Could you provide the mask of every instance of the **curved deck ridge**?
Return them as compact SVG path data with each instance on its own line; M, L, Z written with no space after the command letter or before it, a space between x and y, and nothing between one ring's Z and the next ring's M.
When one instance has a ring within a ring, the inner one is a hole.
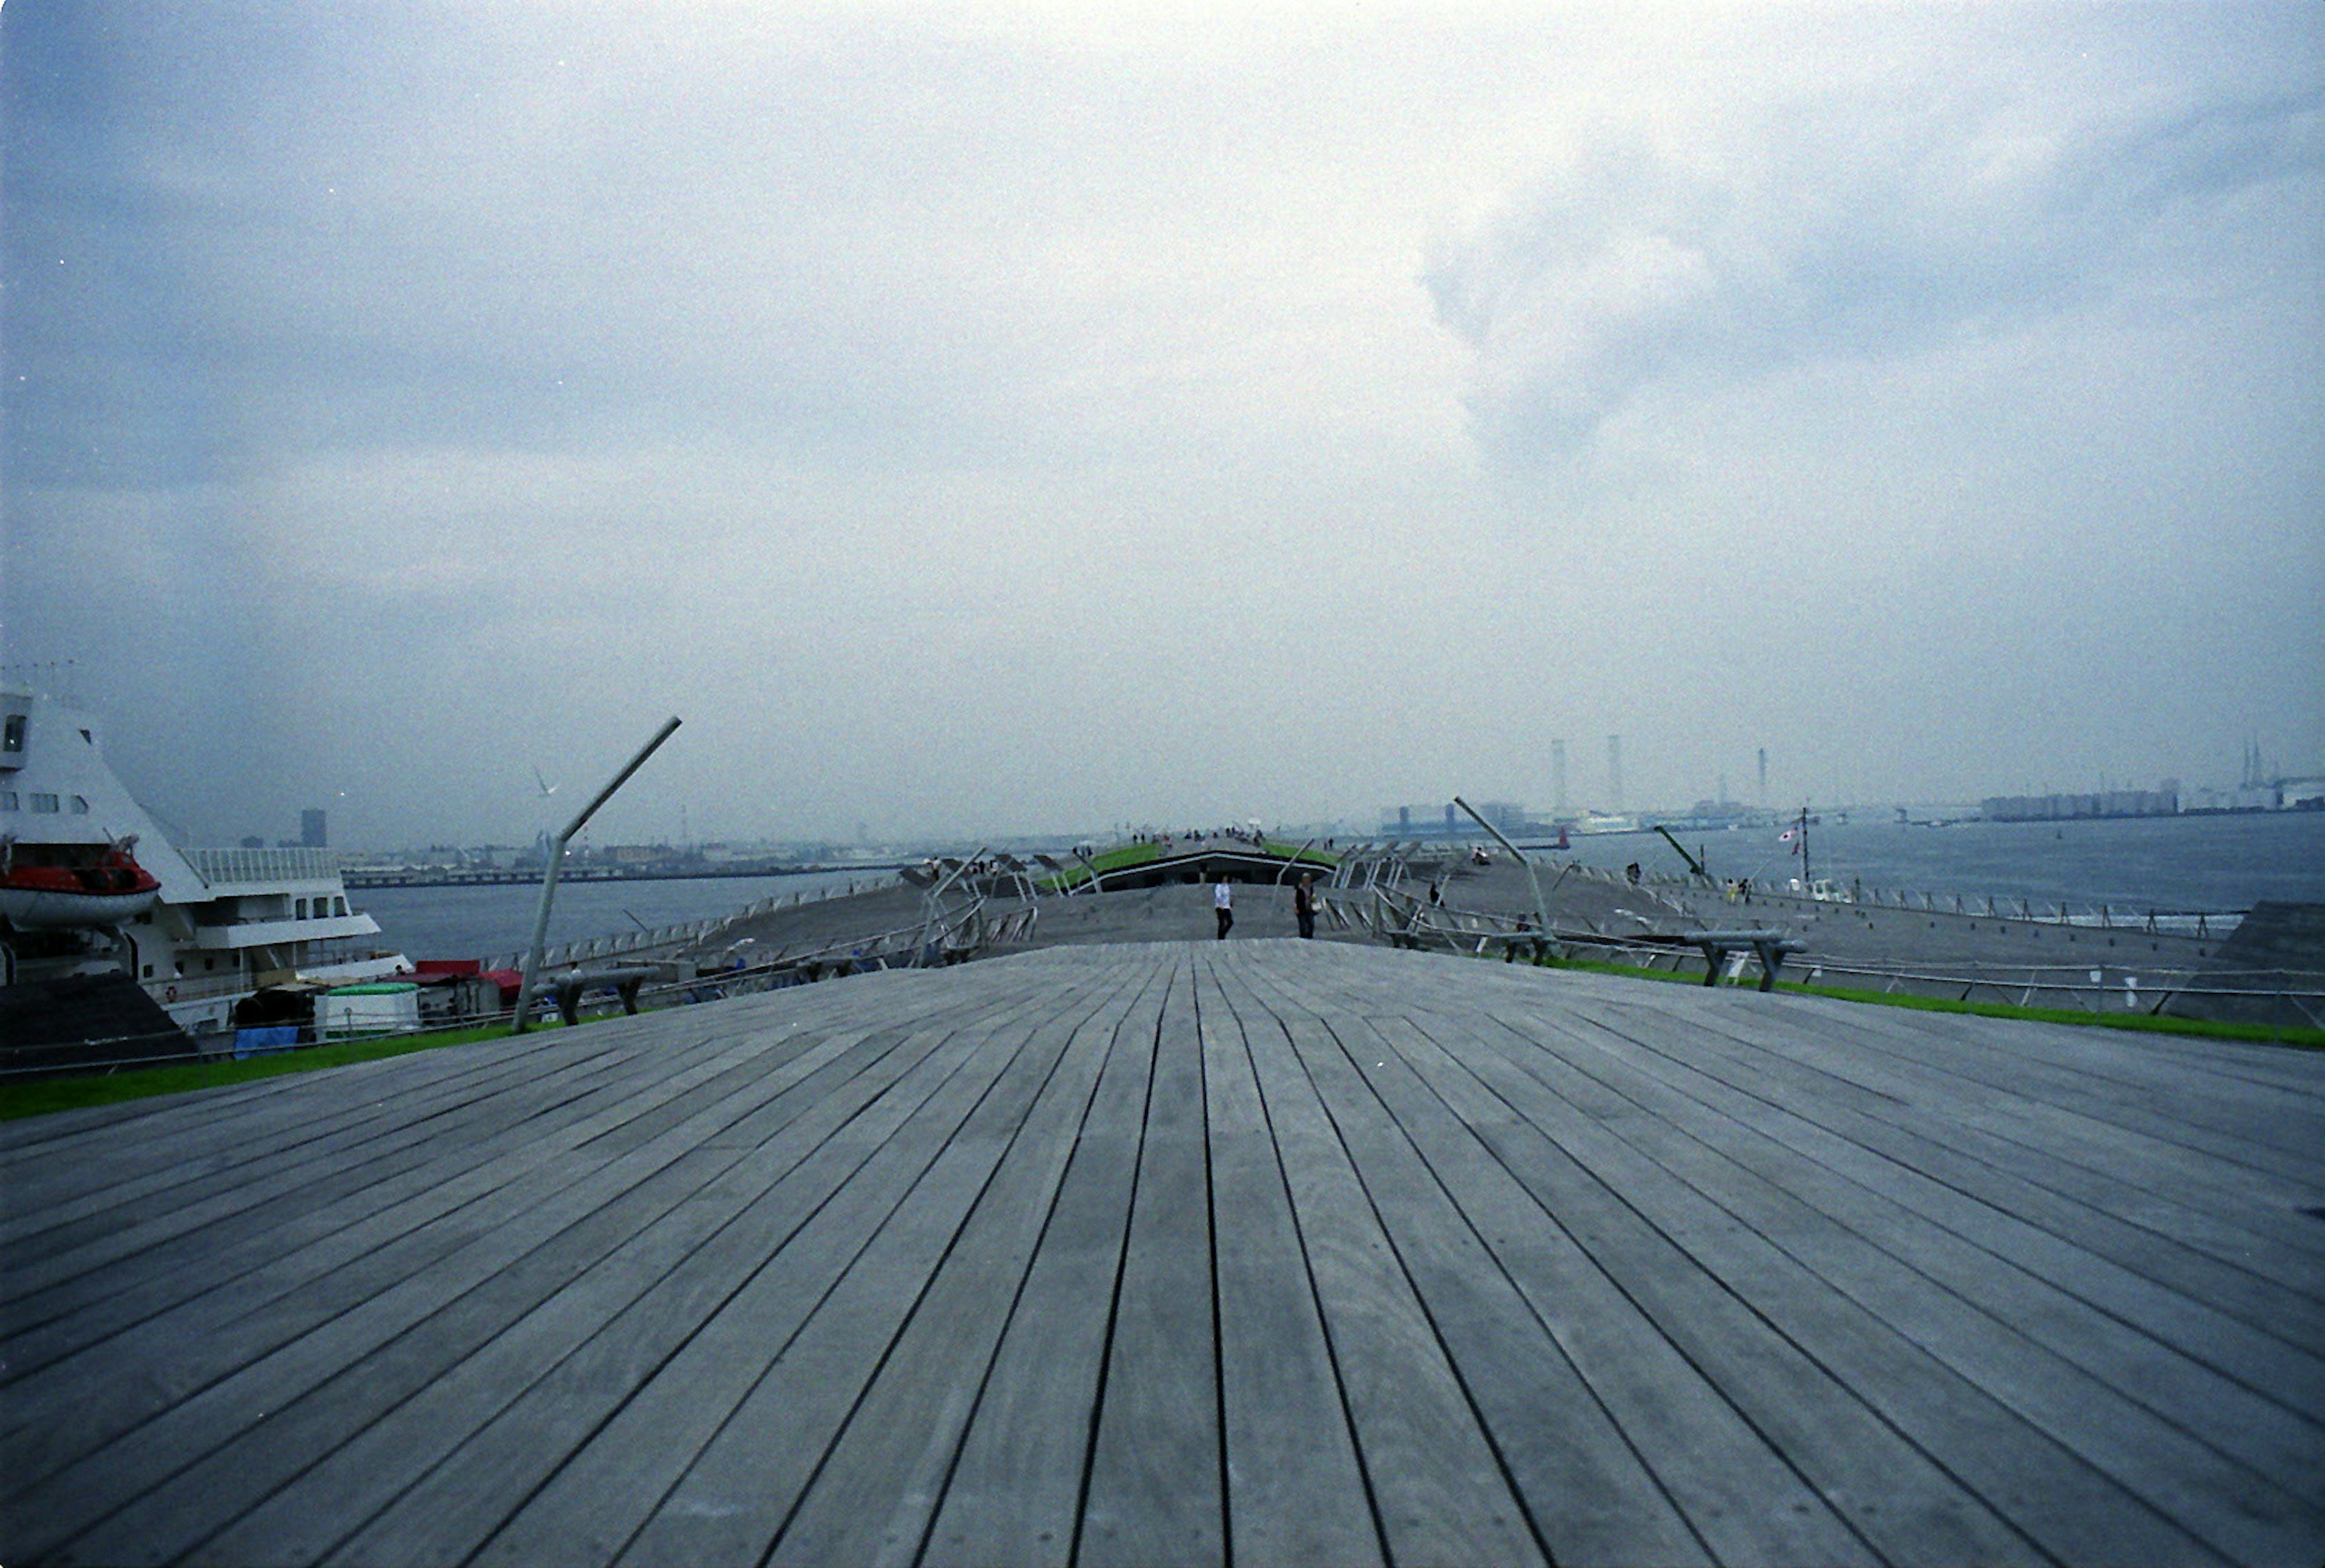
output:
M0 1126L0 1557L9 1562L725 1563L2311 1562L2325 1545L2325 1054L1624 980L1364 946L1276 939L1060 945L968 966L883 975Z
M1223 877L1237 883L1285 884L1299 871L1329 877L1338 859L1336 856L1311 846L1292 847L1222 835L1170 846L1145 844L1121 847L1108 855L1071 862L1046 859L1061 873L1056 879L1061 889L1082 892L1120 892L1182 884L1214 882Z

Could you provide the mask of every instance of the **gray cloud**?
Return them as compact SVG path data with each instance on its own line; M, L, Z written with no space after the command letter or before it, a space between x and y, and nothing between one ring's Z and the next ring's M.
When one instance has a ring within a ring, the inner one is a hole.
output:
M1334 816L1451 792L1546 800L1547 739L1626 734L1632 800L1691 800L1769 745L1782 787L1974 793L2025 779L2201 773L2255 733L2288 756L2325 748L2325 320L2316 105L2325 90L2325 29L2313 7L1425 9L762 8L662 1L164 7L96 0L0 9L6 176L0 628L10 661L75 658L131 779L203 839L275 831L322 799L357 841L529 836L536 763L602 775L666 711L689 722L604 830L724 832L1070 829L1125 820ZM1782 671L1746 703L1707 697L1705 668Z
M1665 153L1641 141L1593 144L1480 237L1454 248L1427 275L1440 319L1477 349L1478 379L1469 404L1487 448L1520 463L1572 451L1648 385L1667 379L1730 381L1820 358L1896 358L2104 306L2126 294L2193 312L2274 271L2312 274L2325 206L2325 98L2222 104L2117 127L2035 116L2015 105L1966 113L1933 91L1928 106L1901 109L1850 100L1773 106L1751 135L1690 157Z

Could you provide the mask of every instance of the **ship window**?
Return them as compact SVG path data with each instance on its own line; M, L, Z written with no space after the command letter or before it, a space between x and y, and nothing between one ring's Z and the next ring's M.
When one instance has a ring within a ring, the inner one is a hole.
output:
M294 918L301 920L306 919L308 915L308 901L302 897L295 901L295 908Z
M55 793L36 792L31 794L31 810L36 813L57 813L60 808L60 797Z
M0 752L14 754L22 753L24 748L27 718L23 714L9 714L5 718L4 728L0 728Z
M153 978L154 967L152 963L144 964L141 978L148 979Z
M77 794L71 797L71 811L73 814L88 814L90 808L88 801L83 796Z
M19 800L16 791L0 791L0 811L12 812L19 810Z
M334 912L337 915L344 917L348 914L347 900L343 895L334 898Z

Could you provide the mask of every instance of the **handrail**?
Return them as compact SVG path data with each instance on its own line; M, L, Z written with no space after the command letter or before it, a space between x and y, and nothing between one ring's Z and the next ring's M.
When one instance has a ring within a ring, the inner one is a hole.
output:
M342 877L342 859L338 850L310 847L280 847L273 848L195 848L180 849L179 854L207 885L331 880Z
M2120 907L2112 904L2041 899L2023 895L1940 894L1866 886L1852 878L1848 897L1826 898L1754 878L1749 890L1750 901L1778 901L1807 906L1866 906L2106 930L2135 931L2147 934L2186 934L2208 941L2226 938L2248 912L2244 910L2179 911ZM1743 880L1644 870L1639 886L1653 893L1651 885L1716 895ZM1570 867L1577 875L1611 883L1627 881L1623 872L1576 861Z
M1927 992L1959 990L1963 1000L1980 988L1995 991L2015 1006L2033 1006L2040 997L2061 997L2094 1012L2159 1012L2176 999L2208 998L2246 1004L2282 1003L2317 1027L2325 1027L2325 972L2281 969L2232 970L2102 961L2050 965L1973 961L1945 967L1825 959L1810 955L1807 979L1811 984L1838 977L1867 980L1890 994L1910 987ZM1466 954L1480 955L1508 937L1542 935L1552 948L1589 948L1635 959L1642 968L1678 970L1703 961L1691 943L1642 940L1647 934L1558 928L1538 934L1525 915L1435 905L1376 890L1366 923L1377 938L1403 945L1427 944ZM2107 998L2122 998L2119 1008L2102 1005Z

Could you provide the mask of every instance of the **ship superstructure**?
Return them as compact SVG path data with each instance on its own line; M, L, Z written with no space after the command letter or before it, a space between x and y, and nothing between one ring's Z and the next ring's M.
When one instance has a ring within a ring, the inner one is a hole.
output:
M376 949L377 922L350 906L336 853L317 849L179 849L106 765L93 718L29 689L0 688L0 984L115 970L133 976L181 1027L199 1035L228 1029L234 1003L263 986L292 980L360 981L410 970L403 956ZM68 883L84 884L78 899Z

